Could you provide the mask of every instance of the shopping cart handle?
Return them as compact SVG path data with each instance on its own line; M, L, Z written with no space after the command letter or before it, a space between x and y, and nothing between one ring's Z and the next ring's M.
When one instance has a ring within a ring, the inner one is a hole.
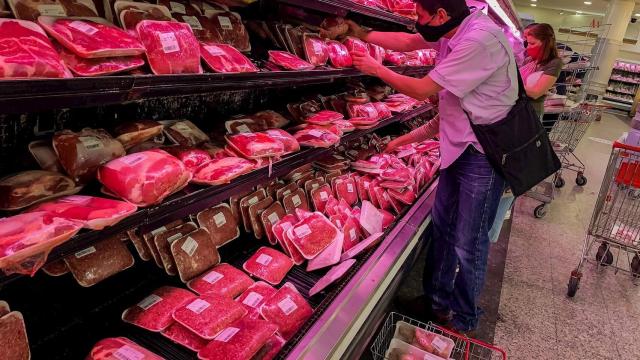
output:
M623 149L635 152L640 152L640 146L634 146L622 143L618 141L615 141L613 144L613 148L616 148Z

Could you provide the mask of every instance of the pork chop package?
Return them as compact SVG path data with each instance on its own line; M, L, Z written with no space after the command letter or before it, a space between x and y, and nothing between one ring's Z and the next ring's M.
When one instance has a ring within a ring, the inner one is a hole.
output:
M76 193L80 190L71 179L61 174L54 172L38 170L31 170L8 176L0 180L0 209L5 210L17 210L25 208L37 203L62 196Z
M259 70L246 56L232 46L224 44L206 43L201 43L201 53L202 57L206 63L213 71L221 73L235 73L258 72Z
M277 285L282 281L293 266L293 261L286 255L274 249L267 247L261 247L258 251L251 256L243 265L243 269L252 275L273 285Z
M154 74L169 74L202 73L202 69L200 63L200 46L191 29L188 24L165 21L143 20L136 26L136 30L146 50L147 58L150 66Z
M176 322L174 322L166 329L161 333L163 336L171 340L176 343L185 347L195 352L199 351L207 345L210 342L194 333L190 330L182 325Z
M329 130L325 129L317 128L310 128L308 127L295 133L294 136L301 146L314 147L318 147L327 148L337 144L340 142L340 137Z
M65 257L65 263L75 279L82 287L90 287L134 265L134 258L119 236L115 236L97 243L92 246Z
M273 226L283 218L286 214L284 209L282 205L278 202L274 202L273 204L263 211L260 215L260 220L268 240L271 245L277 245L277 240L273 231Z
M192 290L201 295L208 294L218 294L233 299L242 293L255 282L250 277L242 271L226 263L222 263L187 283L187 286Z
M191 178L191 173L187 171L183 163L166 152L158 149L154 149L125 156L111 161L100 168L98 172L98 180L112 193L138 206L150 206L161 202L168 196L184 187Z
M349 259L339 264L334 266L319 280L316 283L309 291L309 296L313 296L319 293L329 286L337 281L345 275L357 261L353 259Z
M284 147L285 154L296 152L300 150L300 145L294 136L285 131L281 129L270 129L265 131L265 134L278 141L282 143Z
M194 232L187 235L171 243L171 253L175 262L177 270L181 280L185 283L201 274L213 266L220 262L220 256L215 246L211 240L209 232L205 229L199 229Z
M199 167L194 174L193 182L195 183L207 185L219 185L229 183L234 179L253 170L255 166L254 163L248 160L231 156L210 161Z
M234 12L224 11L215 11L206 14L211 20L211 22L216 31L216 37L215 42L218 43L228 44L243 52L247 52L251 51L251 45L248 33L241 19L240 15Z
M96 230L101 230L106 227L117 223L137 210L136 206L126 202L116 200L80 195L73 195L60 198L40 205L30 211L45 211L66 219L77 221L83 223L85 228Z
M332 40L328 40L326 43L328 49L329 55L329 60L333 67L338 68L345 68L353 66L353 61L346 46L340 42Z
M173 319L204 339L210 340L214 339L218 333L235 321L247 314L247 310L232 299L218 294L210 294L208 295L203 295L184 304L176 309L173 314Z
M10 360L26 360L31 359L30 350L26 330L24 318L20 312L15 311L0 315L0 358Z
M315 68L315 66L303 60L295 55L285 51L270 50L268 53L270 62L286 70L302 71L307 70L311 70Z
M243 156L250 159L265 157L278 157L284 154L285 150L283 143L275 139L264 133L241 133L243 134L227 135L226 139L229 145Z
M292 338L295 334L313 314L313 310L311 307L298 291L294 285L290 283L286 283L261 307L261 313L264 319L278 325L278 332L284 339L288 340Z
M10 19L0 19L0 44L2 44L0 67L0 78L59 78L72 77L64 65L49 39L41 27L31 21Z
M139 68L146 63L141 56L101 58L83 58L60 46L56 46L60 56L64 63L74 74L82 77L103 76L130 71Z
M137 304L125 310L122 315L122 320L126 322L154 332L161 332L174 322L172 316L175 310L192 301L198 297L194 294L186 289L177 288L168 286L163 286L154 291Z
M66 171L76 183L86 183L94 178L99 167L107 162L125 155L125 151L121 144L104 130L100 129L85 129L78 132L73 132L69 130L64 130L55 134L53 138L53 146L56 153L61 164Z
M238 221L233 214L229 205L224 203L203 211L197 214L197 219L200 226L208 230L212 241L215 246L219 247L229 242L238 238L240 234Z
M185 146L197 146L209 141L210 141L209 135L207 135L189 120L184 120L178 121L169 124L165 128L165 132L171 140L180 145Z
M194 222L188 222L158 233L153 237L153 244L158 252L161 262L161 267L163 267L168 275L177 275L177 268L171 249L172 244L179 239L196 231L197 227Z
M121 337L115 338L108 338L101 340L95 344L91 351L85 360L120 360L125 359L148 360L163 360L165 359L155 354L132 341L127 338Z
M287 236L290 238L294 245L306 259L313 259L335 241L339 241L342 234L323 214L316 212L310 216L300 221L287 231Z
M137 121L132 121L121 124L115 128L114 133L118 142L119 140L125 149L129 149L161 134L163 129L163 125L153 120L135 120Z
M263 320L251 319L245 317L235 322L224 329L205 347L198 352L198 358L202 360L240 360L251 359L266 343L276 332L278 328L275 324Z
M278 291L267 283L262 281L258 281L251 286L236 299L236 301L243 305L249 313L245 316L252 319L257 319L261 316L259 311L262 305L272 296Z
M315 66L325 66L329 58L329 51L327 46L322 38L316 34L305 33L303 36L303 43L304 51L306 56L306 60L310 63Z

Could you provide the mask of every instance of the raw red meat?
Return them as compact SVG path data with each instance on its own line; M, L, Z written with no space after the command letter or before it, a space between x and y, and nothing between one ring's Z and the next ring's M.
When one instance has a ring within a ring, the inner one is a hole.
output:
M286 154L299 151L300 149L300 145L294 136L285 131L281 129L270 129L265 131L265 135L266 134L272 138L279 141L284 145L285 153Z
M380 186L374 186L373 190L377 199L380 209L388 210L392 209L391 200L388 194L386 189L385 189Z
M202 73L202 69L200 65L200 46L189 25L182 23L165 21L143 20L135 27L139 37L146 49L147 58L152 71L156 74Z
M0 358L7 360L31 360L31 355L23 314L17 311L11 312L6 302L2 302L0 305L4 305L0 311Z
M338 210L339 202L335 197L331 196L327 202L325 208L325 213L329 216L338 216L339 214Z
M116 127L114 131L117 140L120 141L125 149L129 149L161 134L163 129L163 125L154 120L139 120L135 121L127 122Z
M7 210L18 210L32 205L36 203L62 196L76 193L80 190L71 179L59 173L39 170L32 170L8 176L0 180L0 209Z
M232 12L224 11L222 12L217 12L211 15L205 14L210 17L212 25L213 25L216 31L216 42L228 44L243 52L247 52L251 51L251 46L249 36L239 14Z
M221 73L231 73L254 72L258 72L259 70L247 57L230 45L209 43L201 43L201 53L203 58L207 64L213 71Z
M338 200L343 200L350 206L355 205L358 201L358 196L356 186L354 179L349 177L343 178L337 178L335 181L335 185L334 192L336 195Z
M235 300L243 305L247 309L248 313L246 317L254 319L260 318L260 313L259 311L262 305L272 296L278 291L270 285L259 280L250 287Z
M269 339L263 347L251 360L273 360L279 354L281 350L284 346L286 342L285 340L276 334Z
M44 31L36 24L29 21L9 19L0 19L0 78L60 78L71 77Z
M96 230L101 230L108 226L114 225L137 210L135 205L125 202L109 199L88 196L76 195L64 197L40 205L30 211L45 211L68 220L77 221L83 223L85 228Z
M201 184L212 185L217 185L229 183L234 179L253 170L255 165L252 162L242 158L234 157L224 157L226 158L217 159L210 161L199 167L194 175L193 182Z
M166 329L160 333L164 336L178 344L182 345L193 351L197 352L203 348L207 345L209 341L197 335L182 325L176 322L174 322Z
M353 64L351 56L346 46L341 43L337 41L331 40L326 41L329 53L329 58L332 65L336 68L342 68L351 67Z
M47 16L42 16L38 18L38 22L48 33L65 47L80 57L85 58L97 58L142 55L145 51L145 49L138 39L124 31L110 24L105 20L98 18L89 19L85 18L80 19L74 18L62 18Z
M383 229L385 229L392 224L395 220L395 216L388 211L386 210L380 210L383 216L382 225L383 225Z
M182 162L164 151L155 149L125 156L110 162L100 168L98 172L98 179L112 193L138 206L149 206L159 203L168 196L184 187L192 177Z
M307 267L308 272L334 265L340 261L340 257L343 249L344 237L341 232L340 235L326 248L313 259L309 260Z
M175 310L197 298L193 293L185 289L165 286L157 289L137 304L125 310L122 315L122 320L145 329L156 332L163 331L173 323L172 315Z
M315 68L315 66L286 51L278 51L272 50L268 52L269 54L269 61L287 70L294 70L298 71L307 70L311 70Z
M186 285L192 290L201 295L208 294L219 294L230 298L234 298L243 292L254 283L250 277L240 270L228 264L224 263L218 265L209 271L195 279L192 280Z
M345 222L343 228L344 239L342 251L346 251L350 249L358 243L361 237L360 226L354 217L348 217Z
M211 239L215 246L219 247L233 240L237 239L240 235L238 220L235 217L229 205L225 203L221 203L221 204L201 212L197 214L197 219L200 226L207 229L210 233Z
M250 319L245 317L235 322L224 329L204 348L198 354L198 358L202 360L242 360L251 359L266 343L276 332L278 328L275 324L262 320Z
M322 66L326 64L329 58L329 52L324 40L317 35L313 34L304 34L303 36L304 40L303 41L306 58L308 62L315 66Z
M382 119L386 119L391 117L392 115L391 111L387 105L385 103L381 102L376 102L372 103L376 109L378 114L378 118L382 120Z
M333 283L343 277L356 262L357 261L353 259L349 259L331 268L309 291L309 296L313 296L320 292Z
M371 43L367 43L369 54L373 58L380 63L383 63L385 56L386 52L385 49L377 45Z
M298 222L291 229L287 230L287 235L303 256L307 259L312 259L319 254L342 235L338 229L321 213L315 212L309 217Z
M294 136L298 141L301 145L311 147L330 147L340 142L340 137L329 130L318 128L310 128L308 127L302 130L301 130L294 134Z
M288 230L283 233L282 238L283 236L283 243L287 253L288 253L293 261L295 265L301 265L305 260L305 259L301 253L291 240L290 236L288 234Z
M275 111L271 110L263 110L265 111L260 111L248 117L252 119L257 123L262 124L267 128L281 128L285 126L289 123L289 120L287 119L279 113Z
M101 340L95 344L90 353L85 360L129 360L133 359L138 360L163 360L165 359L153 353L132 341L127 338L121 337L115 338L108 338Z
M387 51L385 55L385 62L392 65L399 66L405 65L407 61L407 57L404 53L389 51Z
M406 168L389 168L383 171L380 175L380 179L398 182L406 182L410 181L413 177L412 173L409 169L405 167Z
M208 151L188 147L178 146L171 146L169 147L165 147L164 150L179 159L185 166L187 170L194 174L196 173L197 169L206 163L212 160L212 159Z
M144 10L132 5L127 5L126 8L119 13L119 19L124 29L132 35L137 36L138 34L136 30L137 25L144 20L167 21L173 21L167 9L161 6L155 5Z
M261 247L258 251L251 256L243 265L243 269L250 274L271 284L276 285L280 283L293 266L292 260L286 255L274 249L267 247Z
M347 49L349 53L355 52L364 54L368 54L369 50L366 43L361 40L357 38L352 37L348 37L343 40L343 43Z
M416 195L414 191L409 189L405 189L404 191L400 191L392 189L389 189L388 192L391 197L407 205L411 205L416 199Z
M368 188L372 180L369 176L363 176L359 178L358 178L356 182L359 197L361 201L369 200Z
M62 60L74 74L85 77L110 75L133 70L142 66L145 64L144 60L139 56L129 57L99 58L89 59L82 58L61 47L58 47L59 54Z
M289 283L285 283L261 308L261 314L267 321L271 321L278 326L278 332L283 338L287 340L291 339L304 323L310 318L313 313L313 309L300 294L293 284Z
M247 310L232 299L218 294L207 294L199 297L178 307L173 313L173 319L199 336L208 340L214 339L218 333L230 324L247 314Z
M435 333L418 328L415 328L415 335L412 344L420 349L438 356L438 357L448 359L453 351L455 344L453 340L447 337L439 335Z
M227 143L246 158L277 157L285 153L285 148L283 143L264 133L244 133L240 134L230 135L226 136Z
M378 244L383 238L384 233L380 232L381 233L375 233L356 245L352 248L344 253L341 258L341 261L345 261L345 260L353 258L359 255L366 250L367 250Z
M328 110L323 110L319 112L311 115L306 118L305 121L310 124L321 125L328 125L334 122L334 121L343 120L344 116L340 113Z
M272 230L277 241L281 246L287 255L291 255L288 249L285 244L284 239L284 233L290 228L298 221L296 216L293 214L287 214L278 221L273 225Z
M348 120L338 120L333 122L333 125L337 126L340 131L344 133L352 132L352 131L356 130L356 128L353 123L352 123Z
M353 103L348 103L347 109L351 118L366 118L379 120L380 118L376 106L372 103L361 104Z
M324 213L326 205L329 199L333 196L331 188L328 184L325 184L320 187L316 189L312 190L311 194L313 205L314 203L314 209L319 212Z

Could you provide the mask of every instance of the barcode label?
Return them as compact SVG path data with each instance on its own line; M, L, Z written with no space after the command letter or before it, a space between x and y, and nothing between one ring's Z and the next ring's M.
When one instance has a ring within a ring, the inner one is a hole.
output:
M130 346L128 345L124 345L113 353L112 355L115 359L120 360L143 360L145 357L145 355L134 349Z
M347 186L347 191L348 193L352 193L354 192L354 188L352 184L350 183L348 183Z
M225 52L223 50L216 46L205 46L205 49L210 55L215 56L221 56L225 55Z
M151 294L140 302L137 305L144 310L147 310L156 304L163 300L161 297L155 294Z
M352 241L356 239L356 233L355 229L351 229L349 233L350 237Z
M313 190L320 187L320 184L316 183L315 183L311 185L311 189Z
M341 220L336 220L336 223L337 227L342 228L342 225Z
M285 190L282 194L283 197L288 195L293 191L289 190Z
M92 136L84 136L78 138L79 140L85 148L85 149L90 150L94 150L102 148L103 146L102 142L97 138Z
M193 16L183 16L182 18L184 22L188 24L194 31L199 30L199 31L204 30L200 22L197 17Z
M264 297L262 295L255 292L250 292L247 296L242 302L244 304L253 308L256 308L262 301Z
M272 225L279 221L279 217L277 213L272 213L268 215L268 219L269 221Z
M293 225L293 224L289 222L285 222L281 225L283 230L286 231L292 227Z
M139 163L145 159L145 156L140 154L137 155L135 154L127 156L126 156L120 159L128 166L133 166ZM163 227L159 229L163 229L162 231L166 230L167 229ZM156 235L153 233L152 231L152 235Z
M225 16L218 16L218 20L222 29L225 30L232 30L233 28L230 18Z
M447 342L441 339L440 337L436 336L433 340L431 345L432 345L437 352L440 353L444 352L447 346Z
M253 205L257 203L258 203L259 200L258 197L253 197L249 199L248 202L249 205Z
M309 131L309 135L316 137L322 137L324 134L324 132L317 130L314 129Z
M294 229L294 231L297 237L303 237L308 235L311 234L311 231L308 225L305 224Z
M296 195L292 197L292 200L294 207L297 207L302 204L302 203L301 199L299 195Z
M390 199L388 193L385 191L383 194L383 198L388 201L390 201Z
M98 32L98 29L82 21L71 21L73 22L69 23L69 27L76 29L88 35L93 35Z
M179 239L184 236L180 233L178 233L173 235L168 238L167 237L167 241L170 243L174 243L173 242Z
M198 247L198 244L196 240L189 236L186 241L185 241L181 247L181 249L191 257L194 254Z
M328 195L326 191L325 193L324 191L320 193L320 197L322 201L323 199L323 201L328 199Z
M216 227L220 227L226 224L226 218L224 214L225 213L219 213L215 215L214 216L214 220Z
M61 5L57 4L42 4L37 6L38 11L40 15L47 16L66 16L66 13L64 9Z
M242 124L236 128L236 131L242 133L250 133L251 131L247 125ZM223 55L225 54L220 54Z
M211 272L204 276L203 279L206 282L213 284L215 283L224 277L225 276L215 271L211 271Z
M96 251L95 247L92 246L81 251L75 253L75 257L78 258L78 259L91 254L95 253Z
M170 1L170 5L172 13L186 14L186 9L185 5L177 2Z
M286 314L284 315L289 315L297 309L297 305L288 297L285 298L278 303L278 307Z
M187 309L188 309L197 314L200 314L205 310L210 307L211 304L204 300L200 299L196 299L188 305L187 304Z
M345 160L345 158L339 155L333 155L334 158L340 160Z
M164 226L161 227L156 229L151 232L151 235L154 236L158 234L166 231L168 229Z
M180 51L179 43L178 42L176 37L174 33L170 32L172 33L161 33L158 35L162 46L163 52L166 54Z
M257 257L256 262L264 266L268 266L271 262L274 259L270 256L265 254L261 254Z
M223 330L216 336L214 340L226 343L237 333L238 333L240 329L234 327L230 327Z

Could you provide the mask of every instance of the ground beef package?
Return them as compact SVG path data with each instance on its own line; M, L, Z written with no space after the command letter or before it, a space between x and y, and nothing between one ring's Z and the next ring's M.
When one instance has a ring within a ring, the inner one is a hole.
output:
M253 231L251 224L251 219L249 213L249 206L256 204L266 198L266 191L263 189L261 189L241 199L239 205L245 231L249 233Z
M160 227L148 233L143 235L143 239L149 250L155 262L158 267L163 268L163 265L157 248L155 244L154 239L156 235L178 226L184 224L184 220L177 220L166 225Z
M154 243L158 251L163 267L168 275L176 275L177 271L176 264L171 251L171 244L181 238L192 233L198 228L195 223L189 222L160 233L154 237Z
M249 190L242 193L230 197L229 202L231 210L232 213L237 220L239 225L242 220L243 220L240 209L240 201L245 197L251 194L252 192L253 191Z
M186 327L198 335L208 340L214 339L219 332L224 329L230 324L247 314L247 310L235 301L224 296L216 294L211 294L207 295L203 295L191 301L176 309L173 314L174 320Z
M201 228L175 241L171 245L171 253L175 262L180 278L185 283L201 274L208 269L220 262L220 256L215 245L211 240L209 232L205 229Z
M14 311L0 317L0 359L13 360L27 360L31 358L28 340L24 320L22 314Z
M238 296L255 282L250 277L242 271L226 263L222 263L187 283L189 288L199 294L217 294L225 296L232 299Z
M245 317L235 322L224 329L204 348L198 352L198 357L202 360L244 360L249 359L259 351L276 332L278 328L275 324L262 320L250 319Z
M172 315L175 310L197 298L197 296L188 290L174 287L165 286L157 289L137 304L125 310L121 316L124 321L148 330L155 332L159 332L164 330L174 321Z
M276 197L277 201L282 202L284 197L294 192L298 189L298 186L294 183L290 183L276 191Z
M261 239L265 236L265 231L261 221L261 215L267 208L273 204L273 200L271 197L267 197L259 202L250 206L249 207L249 214L251 225L254 235L257 239Z
M233 215L231 207L225 203L219 205L198 213L197 218L199 225L208 230L210 234L213 244L218 247L238 238L240 234L238 221L234 215Z
M144 261L148 261L152 259L152 255L150 250L144 241L144 240L138 233L138 229L127 230L127 235L133 244L140 258Z
M277 245L277 240L273 232L273 226L285 216L285 211L282 205L278 202L275 202L260 214L260 220L263 227L264 231L267 236L268 240L271 245Z
M282 281L293 266L293 261L286 255L274 249L267 247L261 247L258 251L251 256L243 265L244 270L252 275L265 281L273 285L277 285Z
M75 279L82 287L91 287L99 282L133 266L134 260L125 243L123 243L120 236L115 236L95 244L92 246L65 257L65 263Z
M236 301L242 304L247 309L248 313L246 317L257 319L261 316L259 311L262 305L272 296L278 291L267 283L262 281L258 281L251 286L236 299Z
M133 359L138 360L164 360L163 358L153 353L139 345L128 339L123 337L118 337L116 338L108 338L101 340L95 344L90 353L85 360L129 360Z
M278 332L283 338L287 340L291 339L302 326L313 314L313 310L311 307L298 291L292 283L286 283L261 307L261 314L265 320L272 322L278 326Z
M280 352L284 346L286 342L283 338L276 334L272 336L258 352L254 356L251 360L273 360Z
M305 193L303 189L298 188L297 190L283 197L282 203L283 203L286 213L294 213L296 209L303 209L308 211L310 208Z
M308 200L312 203L312 197L311 192L316 189L325 184L325 183L324 179L320 177L317 177L310 180L307 180L304 185L304 189Z
M174 321L168 328L164 330L161 334L174 342L187 348L193 351L197 352L203 348L207 345L209 341L201 337L194 333L190 330L182 325Z
M296 224L285 233L295 246L306 259L312 259L318 255L332 243L343 235L322 213L316 212L312 215Z

